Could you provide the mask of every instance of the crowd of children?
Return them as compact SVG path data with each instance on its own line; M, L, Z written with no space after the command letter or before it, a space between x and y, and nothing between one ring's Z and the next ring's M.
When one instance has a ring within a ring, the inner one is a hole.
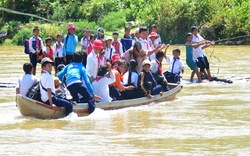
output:
M27 94L29 88L37 81L34 75L36 74L36 64L40 61L42 68L40 84L42 101L50 105L54 104L58 106L62 106L66 108L66 114L72 113L72 102L55 96L55 92L63 92L58 88L56 88L51 73L53 66L56 70L60 66L60 71L56 74L60 80L71 94L73 103L84 102L89 103L89 112L92 113L95 108L95 101L102 102L110 102L114 100L120 100L141 97L145 96L152 99L152 95L161 94L165 91L169 90L167 83L180 83L184 69L184 64L180 58L181 52L179 48L174 48L172 52L172 56L167 56L166 52L170 45L162 44L161 38L157 31L157 25L151 25L151 30L149 36L147 27L143 26L134 30L134 39L130 34L130 28L125 26L124 35L119 42L118 38L119 34L118 30L113 32L113 38L109 36L105 37L103 28L98 28L96 36L90 33L90 28L84 29L84 36L81 40L81 51L76 51L78 42L78 38L75 33L76 27L71 23L67 26L68 34L63 38L62 33L56 36L57 40L52 48L52 37L46 37L44 47L42 40L39 36L39 27L33 29L33 36L29 39L30 63L24 63L24 67L25 74L18 82L17 92L23 95ZM198 28L192 25L191 32L187 34L186 51L186 62L192 71L190 81L192 81L195 73L198 78L198 82L201 82L202 72L210 80L212 79L207 58L202 50L214 43L203 38L198 33ZM164 58L169 64L168 69L164 72L162 66Z

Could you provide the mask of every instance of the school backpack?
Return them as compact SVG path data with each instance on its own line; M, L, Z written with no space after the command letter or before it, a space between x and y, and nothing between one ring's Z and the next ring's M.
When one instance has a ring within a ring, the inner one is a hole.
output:
M29 48L29 39L26 39L24 42L24 52L25 54L29 54L30 53Z
M35 82L29 90L26 96L29 98L39 101L41 101L40 86L40 82L38 81L36 82Z

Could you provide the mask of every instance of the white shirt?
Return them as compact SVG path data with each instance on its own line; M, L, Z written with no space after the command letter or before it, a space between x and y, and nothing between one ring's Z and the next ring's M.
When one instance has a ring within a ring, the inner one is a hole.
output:
M153 42L157 45L160 45L162 43L160 35L157 33L158 38ZM148 39L147 39L149 43L151 41L149 37Z
M32 43L33 44L32 42L36 42L36 37L33 35L29 40L29 48L30 52L34 53L32 54L36 53L36 50L38 49L33 49ZM42 42L40 42L41 46L40 44L40 49L39 50L43 49L43 43L41 38L39 37L38 36L38 40Z
M132 41L132 47L135 43L136 42L140 40L136 37L134 37L134 39Z
M157 44L154 42L153 44L152 42L149 38L148 44L149 43L151 49L153 49L157 48ZM147 58L151 61L154 60L156 56L156 54L154 53L152 54Z
M107 65L107 60L105 56L101 59L100 60L100 65L105 66Z
M134 85L137 89L138 76L139 77L138 73L132 72L131 79L131 83L134 84ZM128 85L129 71L127 71L123 76L123 85Z
M150 66L151 73L155 73L154 74L158 73L159 69L159 66L155 59L154 58L151 62L151 68Z
M204 57L205 54L202 48L202 45L197 48L193 48L193 59L195 60L199 57ZM197 37L193 35L193 37L192 42L196 43L204 40L204 39L200 34L196 35L199 37Z
M50 98L48 98L48 94L47 91L45 91L42 87L42 86L46 89L50 88L53 94L54 92L55 94L55 89L53 76L48 72L44 70L43 69L40 81L40 84L41 82L40 87L41 99L44 103L45 102Z
M18 79L17 88L21 89L20 90L20 94L26 96L29 90L36 81L37 83L37 78L32 74L26 74L22 76L22 77Z
M93 77L95 79L97 77L98 69L98 57L97 55L93 50L87 57L86 71L88 76L91 77Z
M83 37L81 40L81 46L85 46L86 48L86 49L83 49L82 47L82 52L87 52L87 51L87 47L90 42L89 38Z
M59 48L59 44L57 40L56 44L55 42L53 48L54 46L54 55L55 59L57 57L63 57L63 51L64 45L61 41L60 46Z
M105 53L105 57L109 60L111 60L112 55L116 52L114 47L111 45L111 46L106 48Z
M95 95L97 95L103 98L98 102L111 102L112 100L112 99L109 95L109 85L113 83L114 81L115 83L115 77L113 72L111 70L111 76L110 78L106 77L102 77L99 81L95 80L92 84L94 91Z
M169 63L168 72L176 74L180 74L178 73L182 70L184 70L184 65L181 59L179 58L180 59L175 59L172 57L166 56L166 61Z
M147 52L145 53L148 55L148 51L151 51L152 49L150 46L150 45L146 39L144 39L140 38L140 42L142 46L142 49ZM150 56L148 56L148 58L150 61Z

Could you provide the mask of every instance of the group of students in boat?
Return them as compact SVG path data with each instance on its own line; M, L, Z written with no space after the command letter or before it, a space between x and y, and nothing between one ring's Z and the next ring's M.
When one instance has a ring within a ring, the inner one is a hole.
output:
M73 104L79 103L88 103L89 107L89 113L93 112L95 108L95 101L102 102L109 102L116 100L130 99L140 97L145 97L152 98L152 95L161 94L169 89L167 85L168 82L176 83L180 82L184 69L184 65L180 58L180 48L174 48L172 52L172 56L167 56L166 52L170 45L161 44L161 39L157 31L156 25L151 25L151 32L148 36L148 28L143 26L135 30L133 40L130 34L130 27L125 27L125 33L121 41L118 41L119 32L113 31L113 39L110 37L104 38L104 29L98 28L96 37L90 34L90 29L86 28L84 32L84 36L81 40L82 50L76 52L76 47L78 43L78 37L74 34L76 27L71 23L67 26L68 34L64 37L60 34L57 35L57 40L54 45L54 49L51 48L52 40L49 36L45 41L46 46L43 48L42 40L39 36L39 27L34 27L33 32L34 36L29 39L30 59L30 63L25 63L23 67L25 74L22 78L18 80L17 94L26 95L29 89L36 80L36 65L39 59L38 58L41 52L43 57L40 61L42 69L40 83L41 101L47 104L66 108L66 115L72 112ZM201 73L206 69L208 78L210 74L208 61L204 54L197 49L201 50L207 47L213 43L202 38L198 33L198 27L191 27L192 33L187 34L186 52L187 56L186 61L189 67L193 70L190 81L192 81L195 72L200 82ZM54 79L51 73L54 66L57 71L56 75L65 87L70 93L74 102L55 96L55 92L63 92L58 85L58 79ZM169 64L168 70L163 73L162 64L164 58ZM199 66L200 72L198 71Z

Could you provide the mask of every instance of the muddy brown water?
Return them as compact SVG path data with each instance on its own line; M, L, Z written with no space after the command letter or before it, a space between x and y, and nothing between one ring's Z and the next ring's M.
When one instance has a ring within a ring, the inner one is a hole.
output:
M250 46L215 46L205 50L210 61L212 74L219 77L232 79L234 84L227 84L219 82L207 82L200 84L195 83L191 84L188 81L191 71L186 66L183 83L184 89L173 100L151 105L110 111L106 111L99 109L89 116L70 119L42 120L22 116L15 105L15 88L0 88L0 155L250 155L250 89L249 74ZM28 56L23 53L23 47L13 46L0 46L0 82L15 83L19 77L23 74L22 68L22 64L28 60ZM181 59L185 62L185 51L183 46L179 46L182 51ZM172 49L178 46L171 46L170 51ZM172 54L169 50L167 54Z

